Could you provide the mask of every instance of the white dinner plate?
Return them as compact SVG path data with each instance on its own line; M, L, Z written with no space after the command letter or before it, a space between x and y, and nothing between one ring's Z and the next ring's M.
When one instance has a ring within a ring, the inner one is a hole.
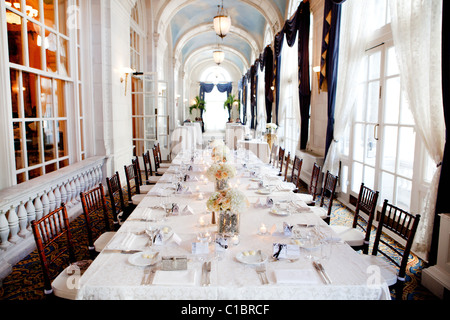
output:
M131 264L137 266L147 266L156 264L160 259L161 259L159 254L155 259L156 252L151 251L147 251L145 252L138 252L133 254L129 256L128 261Z
M283 209L276 210L272 209L271 211L270 209L270 213L276 216L289 216L290 214L287 210Z
M272 191L267 189L260 189L256 191L256 193L264 195L268 195L271 194Z
M256 264L260 264L266 261L268 256L263 253L261 253L262 257L262 261L261 262L261 258L258 254L258 250L247 250L249 251L244 251L240 252L236 255L236 259L240 262L242 263L251 265Z

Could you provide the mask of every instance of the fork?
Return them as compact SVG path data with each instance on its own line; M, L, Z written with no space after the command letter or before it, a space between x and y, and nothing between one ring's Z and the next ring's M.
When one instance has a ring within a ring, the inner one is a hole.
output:
M144 269L144 273L141 283L141 285L144 285L146 283L146 279L149 274L150 274L151 268L152 267L148 266Z
M256 271L260 278L260 280L263 285L268 284L269 284L266 274L266 269L265 265L259 265L258 267L257 265Z

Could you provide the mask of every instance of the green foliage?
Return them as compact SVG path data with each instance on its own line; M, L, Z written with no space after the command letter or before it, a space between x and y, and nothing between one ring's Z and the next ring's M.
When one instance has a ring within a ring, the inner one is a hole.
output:
M191 112L195 109L206 111L205 106L205 101L200 99L200 97L198 96L195 97L195 102L194 104L190 106L189 111L191 115L193 113Z

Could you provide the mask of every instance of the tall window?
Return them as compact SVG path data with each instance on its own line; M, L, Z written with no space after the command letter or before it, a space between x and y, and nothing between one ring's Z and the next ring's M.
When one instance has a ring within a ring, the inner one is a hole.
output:
M73 96L79 93L74 84L81 87L81 83L77 81L78 73L71 75L72 62L76 66L76 61L69 61L72 41L70 30L67 26L66 13L71 2L60 0L27 0L17 1L5 1L9 60L11 87L11 116L14 133L14 148L16 167L16 174L17 184L51 172L69 165L69 135L73 133L69 131L69 111L73 104ZM84 149L80 140L78 151ZM80 47L77 41L77 48L79 53Z
M372 27L374 31L371 38L367 39L366 54L364 65L365 77L360 87L352 122L347 131L345 140L341 145L342 160L341 181L341 193L356 196L362 182L369 187L380 191L380 197L406 210L416 212L421 208L421 195L425 195L430 171L426 163L427 157L424 153L424 148L421 140L416 138L414 121L407 100L401 93L400 73L398 69L395 48L390 30L389 7L385 1L376 1L377 22ZM377 204L381 205L382 201Z

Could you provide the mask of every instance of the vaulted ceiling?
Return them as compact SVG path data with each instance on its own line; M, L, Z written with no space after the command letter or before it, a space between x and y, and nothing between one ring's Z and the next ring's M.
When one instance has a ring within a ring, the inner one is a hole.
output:
M256 58L263 51L266 38L265 33L268 28L271 37L279 31L284 23L289 0L223 0L223 6L231 18L232 27L226 37L222 39L216 35L213 26L213 19L218 11L218 6L222 4L222 0L173 0L169 1L163 1L157 12L156 19L157 32L171 43L173 57L180 66L180 71L185 72L187 76L196 69L196 74L201 74L203 70L215 65L213 58L213 51L219 47L225 52L225 61L221 66L228 68L230 73L238 73L243 74L254 62Z

